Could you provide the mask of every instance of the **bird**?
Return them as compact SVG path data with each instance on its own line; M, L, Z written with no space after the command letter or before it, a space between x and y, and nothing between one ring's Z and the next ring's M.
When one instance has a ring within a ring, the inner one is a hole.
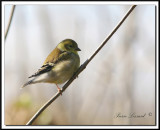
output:
M21 88L23 88L29 85L39 83L55 83L59 93L61 90L58 85L61 84L62 84L71 78L74 73L76 72L80 65L80 58L77 52L82 50L78 47L78 45L74 40L70 39L66 39L62 41L61 41L52 52L48 55L40 69L38 69L38 71L29 77L27 78L32 78L24 84Z

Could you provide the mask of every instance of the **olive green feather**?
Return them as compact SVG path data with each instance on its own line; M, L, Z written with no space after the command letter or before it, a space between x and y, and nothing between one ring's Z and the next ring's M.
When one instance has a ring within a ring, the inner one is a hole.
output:
M66 51L59 53L60 55L58 57L52 58L52 54L55 54L53 53L58 52L56 47L56 50L51 52L49 56L48 55L49 59L49 62L48 60L44 62L44 65L34 74L29 77L30 78L34 77L49 71L52 69L53 69L54 66L58 63L65 60L69 59L70 57L71 52L64 52Z
M44 82L45 83L52 83L59 84L63 83L69 79L78 68L80 64L80 59L78 54L77 51L80 51L76 42L71 39L65 39L57 45L57 47L48 55L41 68L34 74L29 77L30 78L34 78L29 81L25 83L22 87L22 88L28 85L38 83Z

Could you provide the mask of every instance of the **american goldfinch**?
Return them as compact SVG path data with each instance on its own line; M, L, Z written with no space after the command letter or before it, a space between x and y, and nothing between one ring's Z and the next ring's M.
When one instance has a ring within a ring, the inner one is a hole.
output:
M55 83L59 92L62 90L58 87L58 84L61 84L65 82L69 79L71 78L71 77L76 71L79 68L80 64L80 59L78 54L77 51L81 51L78 47L77 43L74 40L70 39L65 39L57 45L57 46L48 56L44 62L41 68L34 74L29 77L29 78L33 78L32 79L25 83L22 87L22 88L28 85L29 85L37 83Z

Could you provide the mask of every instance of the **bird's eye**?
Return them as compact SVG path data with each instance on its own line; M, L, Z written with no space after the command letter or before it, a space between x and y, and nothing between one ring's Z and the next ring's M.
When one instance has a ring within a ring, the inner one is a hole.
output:
M70 45L68 46L71 48L74 46Z

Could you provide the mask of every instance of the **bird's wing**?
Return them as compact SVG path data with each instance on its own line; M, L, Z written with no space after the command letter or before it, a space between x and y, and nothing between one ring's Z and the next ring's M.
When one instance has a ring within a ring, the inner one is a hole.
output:
M54 63L48 63L44 65L43 65L37 72L29 77L30 78L37 76L46 72L50 71L54 65Z
M34 74L29 77L30 78L34 77L47 72L51 70L57 63L63 60L67 60L70 56L70 52L62 51L64 52L61 52L58 58L52 60L52 62L43 62L46 64L42 64L44 65Z

